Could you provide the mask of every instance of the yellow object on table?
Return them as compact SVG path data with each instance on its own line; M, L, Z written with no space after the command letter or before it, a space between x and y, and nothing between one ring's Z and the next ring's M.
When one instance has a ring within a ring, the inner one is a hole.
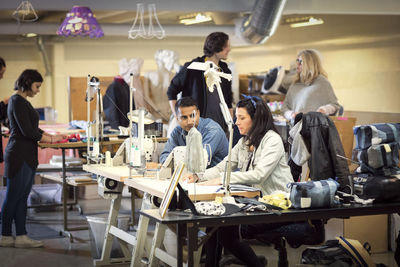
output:
M281 192L277 192L269 195L266 195L259 199L260 202L263 202L274 206L279 207L286 210L287 209L291 207L291 202L287 197L285 193Z

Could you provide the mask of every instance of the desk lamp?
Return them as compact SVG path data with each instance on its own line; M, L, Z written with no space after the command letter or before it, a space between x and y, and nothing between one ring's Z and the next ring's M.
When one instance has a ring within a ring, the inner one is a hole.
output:
M102 102L102 98L100 90L100 83L98 78L94 76L92 77L88 74L87 83L86 99L87 105L87 160L90 165L90 159L98 160L100 157L100 150L99 143L103 133L103 122L102 113L103 109ZM90 101L94 100L94 95L96 95L96 117L94 123L90 121ZM93 150L94 151L90 152L92 132L91 131L93 123L95 126L95 138L93 142Z
M229 186L231 173L231 157L233 134L233 120L230 113L227 105L224 99L220 84L221 82L221 77L230 81L232 79L232 75L228 74L218 71L218 66L211 61L207 61L205 62L194 62L189 65L188 69L200 70L204 71L204 76L206 77L206 81L209 91L212 92L214 91L214 86L216 87L220 101L220 107L226 124L227 124L229 131L229 142L228 159L226 167L224 174L224 180L223 185L225 193L225 199L229 202L228 198L230 197L230 190Z

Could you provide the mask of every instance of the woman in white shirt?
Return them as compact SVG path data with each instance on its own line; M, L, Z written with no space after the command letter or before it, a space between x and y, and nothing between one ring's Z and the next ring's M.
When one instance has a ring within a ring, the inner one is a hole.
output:
M270 194L277 190L288 191L287 184L293 181L289 168L286 162L285 153L282 139L275 129L271 112L265 103L259 97L250 97L246 96L244 100L239 101L236 108L237 125L241 135L244 135L232 150L231 160L232 162L232 170L238 169L238 171L232 172L230 183L243 184L251 185L260 189L263 194ZM254 252L247 243L241 242L239 234L239 226L220 227L216 234L205 244L207 257L206 266L217 266L220 255L217 248L217 241L248 266L263 266L256 256ZM227 160L227 156L224 160L214 167L206 170L200 184L209 185L217 185L222 184L223 174ZM187 179L191 182L200 180L196 175L189 175Z

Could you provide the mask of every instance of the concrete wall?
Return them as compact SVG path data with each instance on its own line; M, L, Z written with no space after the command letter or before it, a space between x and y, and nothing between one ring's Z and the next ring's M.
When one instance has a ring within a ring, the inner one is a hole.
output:
M293 29L286 25L281 25L275 34L264 45L241 47L233 47L229 61L234 62L238 74L266 71L271 68L280 65L288 69L295 59L298 51L305 48L319 49L323 56L323 62L340 103L348 110L370 112L400 113L400 89L400 34L397 29L400 24L400 16L351 16L325 15L325 25ZM84 77L89 74L99 76L112 76L118 74L118 62L122 57L133 58L140 57L144 59L142 73L155 70L154 53L159 49L170 49L179 52L181 64L190 59L202 54L202 45L205 38L191 37L180 38L168 37L163 40L129 40L125 37L105 37L100 39L78 38L44 38L51 67L51 75L46 77L40 94L31 100L34 106L53 106L59 113L59 122L68 122L68 76ZM4 79L0 81L0 99L8 96L13 93L12 89L15 80L24 68L36 68L44 75L45 69L34 40L0 37L0 55L7 61L7 71Z

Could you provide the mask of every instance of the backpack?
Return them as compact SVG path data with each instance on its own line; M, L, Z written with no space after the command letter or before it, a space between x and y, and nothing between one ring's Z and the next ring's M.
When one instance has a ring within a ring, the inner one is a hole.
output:
M324 245L316 247L310 247L306 249L302 252L302 264L312 264L329 265L335 263L335 266L352 266L367 267L376 266L372 259L370 255L370 245L366 242L363 247L360 242L357 240L348 239L341 236L333 240L327 240Z

